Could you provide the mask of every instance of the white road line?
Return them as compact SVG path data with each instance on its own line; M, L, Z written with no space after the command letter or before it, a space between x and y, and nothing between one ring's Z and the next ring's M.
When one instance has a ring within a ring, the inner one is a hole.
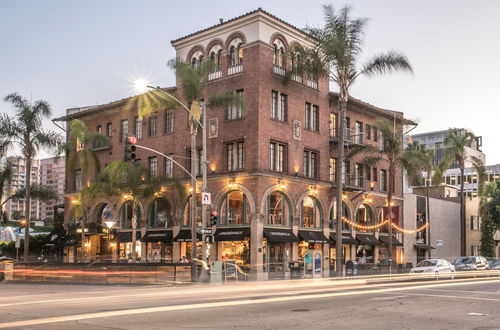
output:
M459 283L446 283L422 285L418 285L411 287L404 287L369 290L330 293L268 298L258 299L248 299L218 302L166 306L132 309L104 312L100 312L81 314L52 317L37 319L0 323L0 328L7 328L55 323L90 319L111 317L127 315L187 310L222 307L228 307L244 305L249 305L302 300L321 299L333 297L350 296L366 294L371 294L422 289L430 287L442 287L468 285L471 282L463 282ZM474 284L480 284L499 283L500 279L496 280L487 280L474 282Z
M473 297L467 296L446 295L433 294L415 293L406 293L406 295L419 296L433 297L448 298L452 298L459 299L464 300L462 299L476 300L489 301L493 301L500 302L500 299L494 298Z
M424 290L435 291L454 292L471 293L486 294L500 296L500 292L491 292L479 291L461 290L456 290L438 289L426 289Z

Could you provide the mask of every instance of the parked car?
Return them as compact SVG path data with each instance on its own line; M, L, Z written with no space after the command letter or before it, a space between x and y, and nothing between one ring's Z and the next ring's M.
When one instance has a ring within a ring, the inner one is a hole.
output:
M470 256L466 257L457 257L453 263L454 266L457 271L476 270L486 270L490 269L490 266L488 262L484 257L478 256Z
M500 260L488 260L489 265L491 270L500 270Z
M444 259L426 259L421 261L414 267L410 270L410 274L419 274L425 276L431 276L437 279L444 277L448 277L449 278L454 279L455 269L451 263Z

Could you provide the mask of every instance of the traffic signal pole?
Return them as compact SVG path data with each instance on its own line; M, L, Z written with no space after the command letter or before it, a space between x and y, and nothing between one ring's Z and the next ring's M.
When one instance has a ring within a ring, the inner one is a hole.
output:
M201 163L202 171L202 192L205 193L207 188L207 147L206 124L206 111L205 102L202 102L202 159ZM202 258L203 262L208 262L207 255L207 246L205 229L207 228L207 213L206 204L202 202ZM208 275L206 270L202 264L202 269L200 279L203 282L208 280Z

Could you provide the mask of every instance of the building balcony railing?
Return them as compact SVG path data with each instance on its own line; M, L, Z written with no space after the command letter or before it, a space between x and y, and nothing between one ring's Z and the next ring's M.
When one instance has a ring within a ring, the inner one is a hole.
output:
M318 82L314 80L307 80L307 84L306 85L311 88L316 89L318 89Z
M232 66L228 68L228 75L233 75L239 73L241 73L243 70L243 65L241 64L233 66Z
M301 84L303 84L303 80L302 76L300 76L296 74L292 74L291 77L292 80L297 82Z
M208 74L208 79L209 81L221 78L222 76L222 72L221 70L217 70L219 71L212 72Z
M278 66L274 64L273 65L273 69L272 67L273 73L283 76L287 75L286 74L286 69L282 67Z
M108 142L98 141L94 141L92 144L92 150L95 151L102 150L110 148L110 144Z

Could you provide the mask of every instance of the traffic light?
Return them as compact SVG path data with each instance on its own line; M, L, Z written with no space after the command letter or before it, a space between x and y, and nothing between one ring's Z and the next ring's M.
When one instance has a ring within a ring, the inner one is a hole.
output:
M125 142L124 162L125 161L134 161L136 157L135 150L136 152L136 148L135 144L137 143L137 138L133 135L128 134L126 137Z
M212 211L211 213L210 222L211 226L213 226L217 225L218 220L217 211Z

